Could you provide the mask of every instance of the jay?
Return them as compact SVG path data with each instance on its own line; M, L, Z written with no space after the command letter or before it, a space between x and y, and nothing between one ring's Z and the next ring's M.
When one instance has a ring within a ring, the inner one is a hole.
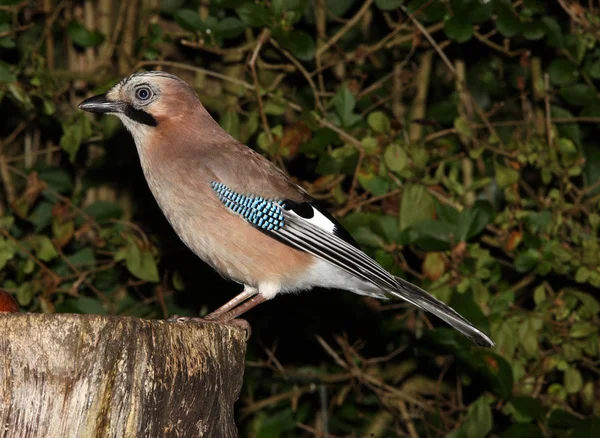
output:
M279 294L310 289L315 287L344 289L358 294L382 299L396 297L434 314L479 345L494 346L493 341L454 310L418 287L389 273L361 250L346 230L325 210L317 205L307 192L290 180L287 175L261 155L231 137L211 116L201 103L192 87L176 76L161 71L148 71L134 74L124 79L106 93L84 100L78 107L89 112L117 115L133 137L146 180L159 206L180 238L194 253L224 276L244 285L244 291L204 319L224 322L231 321L253 307Z

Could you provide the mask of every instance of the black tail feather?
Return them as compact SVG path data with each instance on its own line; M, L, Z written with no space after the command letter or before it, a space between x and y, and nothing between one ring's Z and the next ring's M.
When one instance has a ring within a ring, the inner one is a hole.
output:
M407 301L423 310L430 312L438 317L463 334L477 345L489 347L493 347L495 344L488 336L474 326L454 310L422 289L399 277L395 277L399 284L398 289L388 291L393 295Z

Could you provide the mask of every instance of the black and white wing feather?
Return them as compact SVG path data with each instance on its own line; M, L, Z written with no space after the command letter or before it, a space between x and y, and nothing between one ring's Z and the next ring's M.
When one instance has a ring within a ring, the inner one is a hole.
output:
M310 202L297 202L289 200L270 200L259 197L241 195L230 190L221 183L213 183L213 188L223 203L234 212L239 214L247 221L266 234L294 248L311 254L335 266L349 274L379 288L384 294L395 296L437 316L465 335L478 345L493 346L493 341L454 310L420 288L398 277L393 276L361 250L349 234L327 211Z

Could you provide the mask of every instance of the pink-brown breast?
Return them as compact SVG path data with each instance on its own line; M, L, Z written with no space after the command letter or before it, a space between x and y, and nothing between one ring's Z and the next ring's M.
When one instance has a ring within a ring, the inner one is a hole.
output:
M181 161L176 166L172 160L165 161L159 169L150 169L147 165L147 156L144 170L148 184L163 212L181 239L191 250L225 277L253 286L266 282L279 285L284 288L293 289L293 285L311 267L315 260L313 256L294 249L261 232L224 206L218 199L210 186L210 176L202 171L203 165L194 165L193 160Z

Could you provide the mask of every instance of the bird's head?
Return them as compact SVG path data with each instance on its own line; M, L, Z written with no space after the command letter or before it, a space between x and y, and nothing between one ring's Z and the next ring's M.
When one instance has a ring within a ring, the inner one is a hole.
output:
M142 144L151 136L166 129L179 121L185 122L184 118L189 117L198 111L206 113L199 101L195 92L188 84L176 76L161 71L148 71L134 74L124 79L104 94L98 95L85 100L79 104L79 108L89 112L105 114L112 114L118 116L133 136L137 145Z

